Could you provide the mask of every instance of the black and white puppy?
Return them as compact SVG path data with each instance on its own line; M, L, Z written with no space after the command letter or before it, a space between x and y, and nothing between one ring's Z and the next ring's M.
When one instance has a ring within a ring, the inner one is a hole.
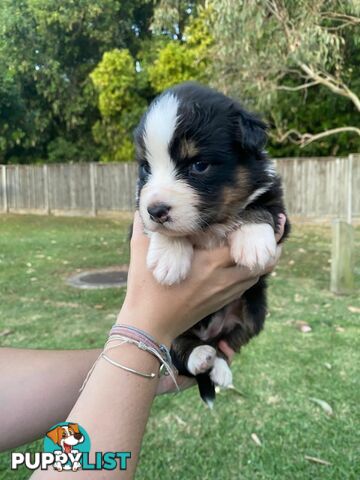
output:
M185 279L191 267L194 246L209 249L228 242L234 262L252 269L263 267L276 251L274 232L278 226L278 215L285 212L281 182L263 149L266 142L266 125L254 115L246 111L235 101L209 88L193 83L184 83L168 90L154 100L135 131L136 152L139 165L138 206L145 230L150 237L147 264L160 284L171 285ZM210 405L215 397L215 385L226 387L233 382L231 371L217 346L223 338L236 352L262 329L266 313L266 288L265 277L261 277L257 284L236 301L202 320L174 341L172 348L173 361L180 373L196 377L202 398ZM285 227L285 238L289 230L288 221Z

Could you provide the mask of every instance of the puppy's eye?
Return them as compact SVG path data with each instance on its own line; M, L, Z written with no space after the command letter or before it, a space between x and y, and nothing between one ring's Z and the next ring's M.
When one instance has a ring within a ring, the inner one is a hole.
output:
M195 173L203 173L207 171L209 169L210 165L209 163L200 161L193 163L190 167L190 172Z
M151 172L151 168L148 162L144 162L140 165L141 173L145 175L149 175Z

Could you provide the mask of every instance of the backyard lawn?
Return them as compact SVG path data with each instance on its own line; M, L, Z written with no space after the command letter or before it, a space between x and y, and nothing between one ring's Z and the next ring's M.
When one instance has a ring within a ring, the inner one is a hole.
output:
M360 391L359 377L360 351L359 329L360 321L360 227L356 232L357 251L356 266L357 293L347 297L336 297L329 292L330 258L330 227L295 225L279 266L272 276L269 289L269 313L265 330L233 362L234 382L239 392L229 390L219 394L212 412L200 401L196 388L177 395L168 395L156 399L145 437L137 478L147 480L204 480L261 479L282 480L333 479L340 480L360 478L360 463L359 459ZM0 216L0 346L43 348L76 348L101 347L124 297L124 290L78 290L67 285L64 279L78 270L123 264L128 261L127 232L130 217L121 220L24 216ZM9 452L0 455L0 480L25 479L30 476L26 470L15 472L10 471ZM25 446L22 450L41 451L43 445L41 441ZM330 416L314 398L326 401L333 410ZM309 333L300 332L301 321L312 327ZM319 463L308 458L314 457L328 463Z

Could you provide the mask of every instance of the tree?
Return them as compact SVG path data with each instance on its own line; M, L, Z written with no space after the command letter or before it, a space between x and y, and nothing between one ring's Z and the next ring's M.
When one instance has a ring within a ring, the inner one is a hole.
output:
M360 23L360 6L358 2L315 0L311 2L303 0L250 0L214 2L214 21L216 84L224 90L237 95L242 92L252 106L266 112L275 128L273 135L275 142L291 141L302 147L336 134L348 132L347 139L351 139L353 151L358 148L360 131L358 116L360 101L357 92L359 85L359 62L355 67L349 55L350 50L359 58L359 39L354 30ZM316 95L321 96L326 105L325 111L332 111L331 118L316 110ZM317 114L307 122L308 132L301 121L308 108ZM340 105L347 114L338 117L336 108ZM296 107L297 120L289 110L294 103Z
M208 81L208 66L210 62L209 52L212 40L209 30L209 11L201 6L190 6L189 2L171 2L162 2L157 6L151 28L152 32L151 38L143 38L139 43L138 51L133 54L127 49L116 49L105 53L102 60L90 75L98 94L98 104L102 119L96 122L93 128L94 138L101 147L101 161L128 161L134 157L132 133L146 107L156 94L173 85L188 80Z
M175 31L179 32L176 39L172 39L158 49L158 55L153 64L148 67L149 80L156 92L160 92L169 87L175 84L190 80L194 80L206 83L209 81L209 75L210 71L209 66L211 63L210 48L214 42L210 31L210 21L211 9L202 6L198 6L196 16L193 14L188 17L188 24L181 23L181 27L175 27Z
M132 132L146 107L146 100L139 94L140 86L138 81L139 75L136 71L134 59L126 48L122 50L114 50L105 53L102 60L90 76L99 94L99 108L102 119L96 122L93 128L94 138L102 147L101 161L129 161L134 157Z
M37 158L52 160L94 160L98 158L97 148L92 135L92 127L99 119L96 94L89 75L107 50L127 47L135 53L139 47L139 43L144 36L149 36L148 28L153 7L150 2L123 0L65 0L61 2L54 0L3 0L0 5L0 57L2 61L0 73L1 82L11 82L12 88L5 103L14 102L26 112L22 121L18 122L11 116L4 119L6 112L2 104L0 131L3 161L14 159L21 162L33 161Z

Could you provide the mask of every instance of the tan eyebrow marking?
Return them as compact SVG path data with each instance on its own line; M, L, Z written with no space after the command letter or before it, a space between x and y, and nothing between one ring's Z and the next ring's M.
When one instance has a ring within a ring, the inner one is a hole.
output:
M198 148L193 140L189 140L185 139L181 141L180 150L180 154L181 158L191 158L196 156L199 152L199 148Z

